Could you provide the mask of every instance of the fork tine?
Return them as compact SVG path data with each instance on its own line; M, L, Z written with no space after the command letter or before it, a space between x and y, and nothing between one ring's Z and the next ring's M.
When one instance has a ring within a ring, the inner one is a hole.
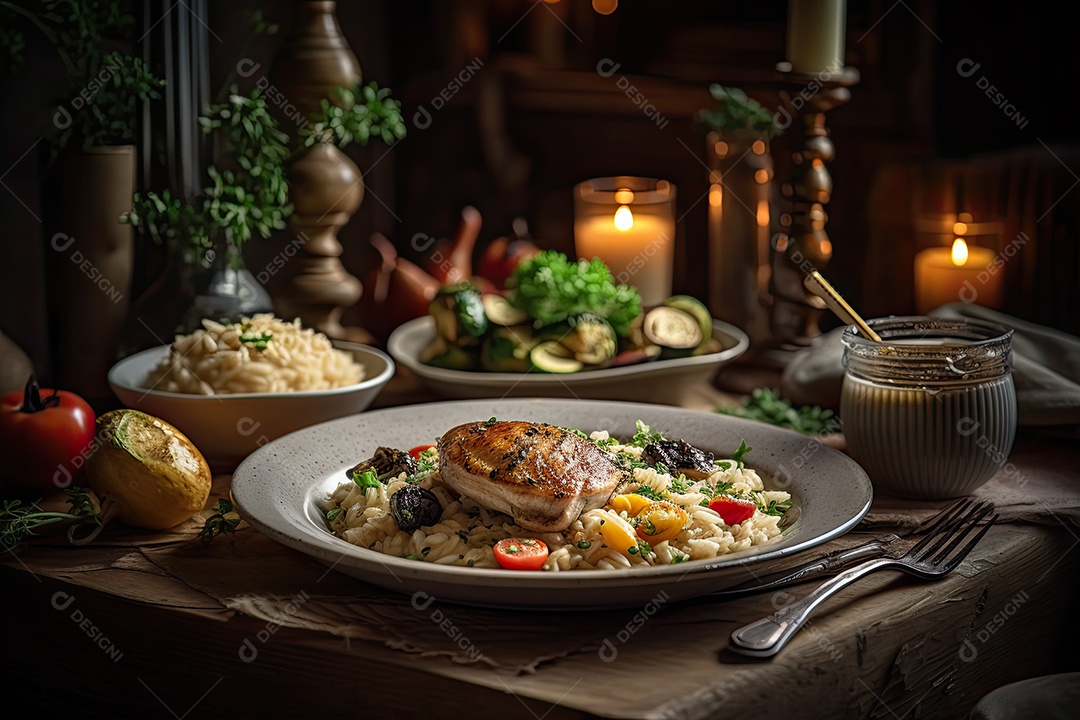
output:
M969 514L962 528L954 528L955 538L928 561L932 564L940 564L952 551L956 549L973 528L977 526L980 521L994 510L993 503L985 502L975 506Z
M974 501L970 496L954 504L948 512L941 516L939 520L928 528L925 536L905 553L905 557L916 557L928 545L938 538L942 533L947 534L969 508Z
M969 504L973 499L969 496L964 496L951 502L932 516L920 522L913 532L918 533L932 533L944 522L949 514L955 511L958 506Z
M942 572L947 573L952 572L970 552L995 523L999 518L999 514L994 514L986 523L978 533L957 553L942 566Z

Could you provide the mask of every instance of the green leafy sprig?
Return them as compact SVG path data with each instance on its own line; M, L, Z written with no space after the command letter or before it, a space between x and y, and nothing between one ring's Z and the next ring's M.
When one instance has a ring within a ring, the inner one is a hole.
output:
M390 88L379 88L375 82L353 88L338 87L331 90L330 97L322 99L319 112L310 125L300 130L305 146L311 146L321 142L333 142L340 150L353 143L366 145L373 136L390 145L406 136L406 130L400 102L390 97Z
M698 118L708 129L718 133L747 132L758 135L766 139L779 135L783 130L770 112L740 89L713 84L710 88L710 94L717 103L716 107L703 109L698 112Z
M288 200L288 184L285 174L285 162L288 156L288 136L281 132L266 103L257 90L244 96L235 87L226 102L211 107L199 120L202 129L215 142L217 163L207 169L209 181L201 196L190 203L165 191L159 195L152 192L133 196L133 208L119 219L135 226L144 235L158 242L168 241L180 252L185 263L207 263L223 251L234 265L239 265L242 246L254 236L269 237L274 230L284 229L291 210Z
M198 536L204 544L210 544L217 536L235 533L240 522L240 517L236 515L235 510L230 500L221 497L217 503L212 513L206 520Z
M766 388L758 388L753 390L750 396L741 407L732 409L718 409L716 412L755 420L795 430L808 435L825 434L838 431L840 427L839 420L832 411L818 406L794 406L787 400L781 398L778 390Z
M11 20L18 18L28 22L51 42L66 70L67 99L59 106L53 120L60 133L57 144L64 145L73 136L84 148L101 145L126 145L134 142L138 102L160 98L159 90L164 84L140 59L128 53L110 49L129 43L133 17L122 10L120 0L46 0L43 4L24 0L1 0L0 7L4 28L0 35L3 63L14 69L22 64L25 39L20 29L9 24Z
M0 548L13 549L25 540L34 536L36 530L55 523L68 522L76 524L89 523L101 525L102 518L96 505L83 488L73 487L66 490L71 512L45 511L36 504L13 499L0 501Z

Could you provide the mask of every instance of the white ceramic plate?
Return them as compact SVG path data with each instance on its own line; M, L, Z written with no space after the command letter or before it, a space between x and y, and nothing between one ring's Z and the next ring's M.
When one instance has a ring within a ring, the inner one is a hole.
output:
M729 587L768 572L769 561L805 551L849 531L868 510L873 493L867 475L854 461L806 436L772 426L723 415L644 404L537 399L531 400L486 400L418 405L371 412L306 428L266 445L247 458L233 476L232 493L238 511L250 524L277 541L309 555L340 572L401 593L423 593L447 601L496 607L591 608L640 606L663 592L671 602ZM371 455L380 444L405 449L430 442L456 424L490 418L527 420L588 429L605 429L623 439L633 434L635 419L642 419L661 432L726 457L744 440L752 447L745 461L760 473L767 488L787 490L794 498L796 519L771 543L715 559L617 571L530 572L445 566L394 557L349 544L328 531L323 508L331 490L345 480L345 470Z
M419 361L421 352L435 336L434 318L428 316L407 322L396 329L389 338L387 348L392 357L424 380L430 388L444 397L463 398L508 397L532 397L537 396L625 400L679 404L681 390L709 382L719 367L741 356L750 345L746 333L729 324L714 319L714 336L721 344L721 352L676 359L662 360L620 367L563 374L531 373L504 373L451 370L427 365Z

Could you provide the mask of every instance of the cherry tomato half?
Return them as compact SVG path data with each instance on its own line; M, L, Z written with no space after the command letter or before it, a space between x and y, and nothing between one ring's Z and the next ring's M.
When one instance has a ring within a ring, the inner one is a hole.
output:
M433 444L428 444L426 445L420 445L413 448L408 451L408 454L415 459L418 459L421 454L427 450L432 449L437 446Z
M502 568L514 570L541 570L548 557L550 551L543 541L531 538L508 538L499 541L494 547L495 557Z
M718 513L726 524L730 526L739 524L753 516L757 508L754 502L729 496L720 496L710 501L708 508Z

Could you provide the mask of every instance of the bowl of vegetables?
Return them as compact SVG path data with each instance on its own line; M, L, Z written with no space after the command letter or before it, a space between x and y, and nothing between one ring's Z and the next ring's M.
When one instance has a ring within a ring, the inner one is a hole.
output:
M521 263L507 281L503 292L485 292L468 281L442 286L429 306L430 315L401 324L388 339L388 350L395 360L422 378L436 393L452 398L551 396L678 403L682 390L710 380L718 368L744 354L750 342L740 329L715 319L700 301L685 295L672 296L656 307L644 308L635 288L616 283L609 269L599 259L574 261L555 251L545 251Z

